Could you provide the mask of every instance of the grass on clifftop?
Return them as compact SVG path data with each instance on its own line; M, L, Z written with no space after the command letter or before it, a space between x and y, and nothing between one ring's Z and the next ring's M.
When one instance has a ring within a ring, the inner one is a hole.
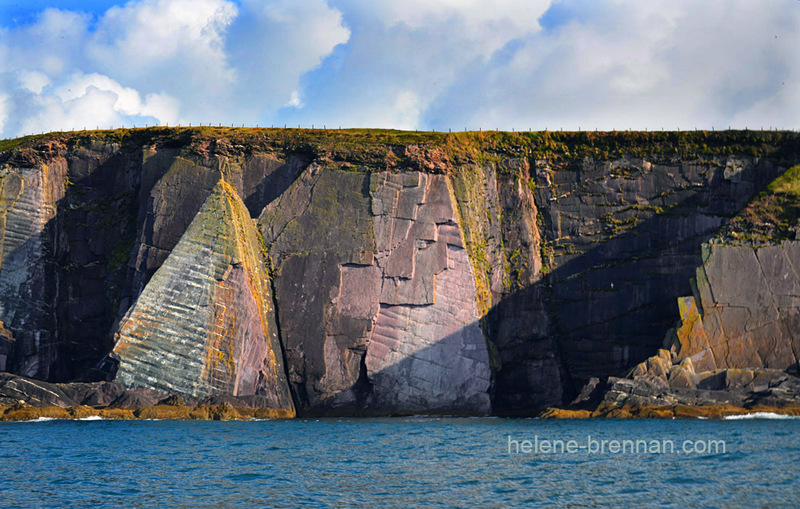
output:
M215 152L223 154L232 149L289 153L306 153L315 158L349 168L393 168L414 167L434 171L465 164L494 162L507 157L527 157L531 159L545 159L554 163L579 160L586 158L602 161L616 159L625 156L647 158L654 162L678 159L696 159L730 155L796 157L800 150L800 134L788 131L733 131L645 132L639 131L589 132L511 132L495 131L446 133L379 129L306 129L205 127L158 127L93 131L58 132L0 141L0 162L4 153L19 149L41 147L54 140L69 147L89 145L94 142L112 142L138 149L145 145L183 147L201 153Z
M794 229L800 226L800 164L791 168L772 182L749 203L731 222L723 231L723 237L741 240L779 241L795 238Z

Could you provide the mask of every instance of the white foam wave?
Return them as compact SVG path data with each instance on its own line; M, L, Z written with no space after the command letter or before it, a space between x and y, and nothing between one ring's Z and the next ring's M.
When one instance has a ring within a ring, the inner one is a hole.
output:
M34 419L15 421L9 421L12 422L29 423L46 422L58 420L63 420L61 419L49 417L39 417L35 419Z
M769 412L756 412L754 413L737 415L727 416L722 418L725 420L745 420L754 419L777 420L800 419L800 416L785 415Z

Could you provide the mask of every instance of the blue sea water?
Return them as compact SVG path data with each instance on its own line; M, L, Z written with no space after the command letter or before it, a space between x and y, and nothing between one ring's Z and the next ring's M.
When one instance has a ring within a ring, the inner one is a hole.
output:
M60 421L0 423L0 507L53 508L82 507L123 508L148 507L197 508L398 508L605 507L797 507L800 502L800 419L694 420L556 420L481 418L389 418L251 421L240 422L152 421ZM651 452L609 452L615 440L650 444ZM573 449L547 453L541 451L544 442L559 449L559 440ZM604 451L589 452L591 448L605 440ZM725 451L713 446L708 441L724 441Z

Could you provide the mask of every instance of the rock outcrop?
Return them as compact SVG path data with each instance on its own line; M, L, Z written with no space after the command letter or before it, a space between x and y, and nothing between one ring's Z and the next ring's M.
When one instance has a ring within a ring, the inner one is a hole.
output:
M269 407L291 411L293 406L286 379L268 276L262 258L262 249L257 232L243 203L234 189L223 181L219 181L179 241L121 322L116 336L112 357L118 361L117 380L128 386L200 397L222 394L238 396L259 395L269 398Z
M675 332L674 348L678 359L690 359L705 372L719 368L767 368L783 370L797 365L800 354L800 242L787 240L777 244L755 246L731 245L718 241L703 245L703 264L697 270L696 284L697 296L680 298L681 325Z
M188 397L141 388L127 388L121 382L59 383L54 384L0 372L0 421L34 420L40 418L75 419L97 418L112 419L177 419L216 420L280 418L294 417L292 410L271 408L269 398L261 396L212 396L204 398Z
M610 377L603 382L595 378L590 381L563 414L553 410L545 414L549 417L715 417L760 411L796 414L800 409L800 379L794 365L791 373L780 369L760 368L728 368L704 370L696 367L690 357L683 357L681 361L677 354L661 348L658 353L634 367L624 378ZM682 304L682 313L688 309Z
M55 325L50 312L54 303L50 294L54 279L52 261L48 256L48 225L56 215L56 202L64 197L67 160L49 146L43 149L46 159L31 150L16 154L0 172L0 296L0 320L12 331L15 342L15 355L9 367L24 375L47 379L51 374L51 366L55 356ZM7 353L9 335L5 335L3 348Z
M654 408L673 407L677 405L688 406L709 406L722 405L743 409L758 407L768 407L775 408L800 406L800 378L780 370L762 369L724 369L707 372L687 374L684 368L670 370L669 376L635 375L631 378L609 378L606 392L599 408L606 412L615 407Z

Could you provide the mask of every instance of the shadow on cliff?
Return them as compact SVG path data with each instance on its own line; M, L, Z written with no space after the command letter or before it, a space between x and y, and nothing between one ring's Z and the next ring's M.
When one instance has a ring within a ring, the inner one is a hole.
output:
M109 360L116 325L138 295L134 284L136 271L135 265L138 248L152 241L152 234L148 234L146 222L151 221L153 200L150 193L169 170L177 151L165 148L171 155L153 172L143 170L140 148L118 150L100 163L89 163L77 157L68 158L69 172L64 184L65 196L56 202L54 215L44 226L40 235L32 237L4 256L4 260L18 259L17 265L29 268L29 277L18 287L13 285L15 305L12 319L5 324L15 336L7 365L8 371L51 382L98 381L113 379L115 364ZM284 192L310 162L304 157L301 165L295 160L254 171L264 171L262 175L245 175L239 184L248 208L259 211L268 201ZM192 192L187 214L191 216L181 231L174 232L176 241L219 179L220 170L195 163L197 173L215 174ZM139 276L143 287L161 263L151 267L149 261L146 272ZM31 261L31 252L37 255L41 242L41 257ZM37 298L25 299L25 295L37 295Z
M678 318L675 298L692 293L690 281L701 262L701 246L760 189L777 175L764 167L752 166L741 173L736 181L724 179L720 167L701 185L675 185L663 191L676 194L665 212L650 208L632 208L633 222L609 221L602 241L592 245L583 252L560 256L552 270L531 286L512 293L492 308L481 323L490 342L488 350L494 368L490 393L493 412L502 415L532 415L547 406L569 403L589 378L618 375L655 353ZM474 403L431 404L432 397L428 401L408 399L404 402L382 400L375 382L383 377L411 378L418 358L427 358L453 337L449 336L367 378L363 360L361 377L354 385L325 400L310 400L297 383L292 388L300 415L378 415L415 413L454 414L479 414ZM542 234L552 243L556 229L547 216ZM404 391L402 382L385 393ZM540 211L551 206L537 201ZM601 220L600 212L586 219ZM457 393L459 388L452 385L445 389ZM450 401L459 401L452 393Z
M611 237L583 252L558 257L554 268L533 285L512 293L491 309L484 320L484 328L498 349L501 367L495 374L493 412L502 415L525 415L533 413L550 404L569 404L590 377L620 376L631 367L652 355L662 346L667 332L678 320L676 297L692 294L691 280L701 262L701 244L715 235L721 226L778 174L760 174L755 166L743 172L741 183L720 179L701 188L691 188L688 196L663 212L639 221L620 233L610 231ZM557 381L553 376L560 378L562 392L558 400ZM558 231L546 220L546 232ZM536 201L540 211L549 205Z
M316 400L310 406L308 400L294 383L292 389L299 417L360 417L426 415L475 416L492 414L490 360L483 344L473 345L475 349L464 348L465 329L476 326L474 323L406 356L402 360L386 366L368 376L365 353L361 356L359 377L355 383L326 398Z
M549 273L532 286L512 293L491 309L483 321L484 330L498 351L488 348L498 365L490 392L494 414L529 414L549 405L570 401L589 377L617 375L654 353L677 318L675 297L691 294L690 279L701 262L700 246L759 189L776 175L757 175L755 166L741 178L755 183L747 193L737 194L728 181L691 194L663 213L642 220L582 253L563 256ZM96 368L112 347L113 325L123 304L118 298L130 281L130 262L142 231L136 219L140 214L140 196L148 192L134 179L125 196L120 196L113 172L122 171L122 154L86 176L75 176L66 198L57 202L55 217L44 227L43 302L26 304L30 316L39 317L42 331L52 331L52 338L17 338L14 368L19 369L21 361L35 357L41 359L36 377L57 381L104 379L108 374ZM350 390L353 398L340 406L335 401L310 408L295 400L301 415L348 415L347 405L354 405L357 415L381 415L403 413L475 414L480 404L469 400L474 391L461 399L445 391L460 391L460 386L433 390L444 404L412 399L395 409L391 402L382 402L362 363L362 374ZM412 373L416 363L451 341L458 332L373 375L374 381L390 374ZM282 194L293 180L285 177L267 182L265 177L245 200L249 210L259 210L258 196L265 200ZM36 241L31 239L8 256L28 254ZM76 208L76 202L108 203L108 208ZM13 321L8 328L21 328L21 322ZM547 231L556 231L552 224L545 224ZM541 210L549 205L536 202Z

